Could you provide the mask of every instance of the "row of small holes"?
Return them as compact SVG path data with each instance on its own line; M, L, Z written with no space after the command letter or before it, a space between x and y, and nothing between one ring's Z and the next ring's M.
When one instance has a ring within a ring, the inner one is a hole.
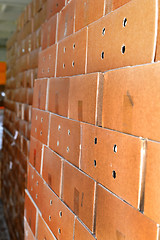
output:
M49 60L51 60L51 54L48 55ZM43 58L43 62L45 62L46 58L44 56Z
M38 116L36 114L36 122L38 120ZM43 122L43 117L41 117L41 122Z
M117 153L117 145L115 144L113 148L114 153ZM97 136L94 140L94 144L97 144L98 141Z
M73 47L74 50L76 46L76 45L74 42ZM66 51L66 47L64 47L64 54Z
M124 44L121 49L121 53L124 54L126 50L126 46ZM105 57L105 52L103 50L101 53L101 59L103 60Z
M58 126L58 130L60 131L61 130L61 126L59 124ZM68 129L68 135L72 134L71 133L70 129Z
M76 66L75 65L75 62L73 60L72 62L72 67ZM63 63L63 68L65 68L65 63Z

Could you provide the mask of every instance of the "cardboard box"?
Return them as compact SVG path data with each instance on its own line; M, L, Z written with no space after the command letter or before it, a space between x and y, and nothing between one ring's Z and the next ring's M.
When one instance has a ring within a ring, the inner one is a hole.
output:
M49 135L49 147L64 158L69 161L73 164L77 166L79 165L80 149L80 123L69 119L58 116L54 114L51 114L50 130Z
M160 198L159 185L160 187L159 180L159 159L160 147L160 143L157 142L147 141L147 149L146 164L147 162L146 169L145 188L145 192L144 197L145 201L144 202L144 214L153 220L157 223L160 223Z
M65 117L68 117L68 104L69 86L69 78L51 78L50 80L49 78L49 83L48 100L48 111L52 112Z
M57 44L55 44L39 53L39 57L38 72L38 78L50 77L54 77L55 75L55 70L56 58Z
M65 6L65 0L47 0L47 19L51 18L53 16L57 13L61 11L60 10Z
M148 0L134 0L124 5L120 8L108 14L102 18L98 21L90 25L88 29L88 48L87 71L88 73L93 72L103 72L112 69L128 66L138 65L153 62L155 53L156 29L156 12L157 10L156 1Z
M101 126L102 124L101 120L102 112L103 87L103 74L99 73L94 73L92 74L77 76L70 78L69 96L68 109L68 117L76 120L86 122L97 125Z
M63 200L69 207L84 223L93 233L94 229L94 213L95 205L94 207L95 201L94 203L95 197L95 184L94 180L89 177L78 169L66 162L64 162L63 179Z
M47 102L46 100L48 91L47 92L48 85L47 87L48 83L48 79L44 79L38 80L39 79L35 80L34 88L33 101L33 107L36 108L43 110L46 110L46 106Z
M36 139L32 137L31 136L30 151L30 156L29 161L36 170L40 173L41 169L41 165L42 151L42 143Z
M37 240L47 239L50 240L56 240L55 236L54 236L47 225L43 219L39 214L38 216L38 227L37 236Z
M72 34L73 34L74 30L74 25L75 9L75 0L72 0L71 2L62 9L58 15L58 42L64 38Z
M61 192L61 178L62 178L61 174L62 164L61 157L56 154L55 152L51 151L48 147L44 146L43 161L42 176L43 178L47 183L52 190L59 196L60 196Z
M150 240L157 240L159 230L159 226L151 220L135 209L120 199L116 197L116 196L99 185L98 184L97 193L97 202L96 225L96 239L110 239L114 240L121 239L130 239L143 240L141 239Z
M75 229L74 236L74 240L79 240L79 236L81 239L82 240L87 240L85 239L89 240L93 240L95 239L94 237L89 230L85 227L83 223L81 223L77 218L75 221Z
M43 143L47 145L48 140L48 136L49 120L49 113L47 112L42 111L34 109L32 111L32 119L31 136L32 136Z
M116 130L145 138L153 139L158 141L160 138L160 128L158 128L159 124L160 113L159 98L159 83L160 63L151 64L129 68L127 68L111 71L105 74L104 85L103 101L102 122L102 126L107 128Z
M113 5L112 9L114 10L118 8L131 1L132 0L122 0L116 1L118 0L112 0L112 7Z
M85 73L86 64L87 44L87 28L84 28L78 32L66 38L58 44L58 51L57 70L56 75L57 77L64 76L71 76Z
M106 129L100 128L87 124L81 124L82 129L81 156L80 164L80 168L86 173L104 186L111 191L126 201L136 208L140 208L142 195L144 194L143 190L144 180L145 175L142 175L143 171L145 167L145 153L142 152L146 150L146 142L142 139L131 136L117 132Z

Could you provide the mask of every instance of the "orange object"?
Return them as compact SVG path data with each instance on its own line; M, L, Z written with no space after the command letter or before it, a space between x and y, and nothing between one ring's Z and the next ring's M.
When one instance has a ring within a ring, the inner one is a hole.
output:
M54 15L58 12L60 12L60 11L65 5L65 0L47 0L47 19L48 19Z
M46 100L47 90L47 86L48 80L46 79L42 79L44 80L35 80L34 90L33 99L33 108L38 108L42 110L46 110ZM53 99L52 100L53 102Z
M32 137L31 136L30 149L30 154L29 161L36 170L40 173L41 168L41 164L42 150L42 143L36 139Z
M0 72L6 72L6 63L4 62L0 62Z

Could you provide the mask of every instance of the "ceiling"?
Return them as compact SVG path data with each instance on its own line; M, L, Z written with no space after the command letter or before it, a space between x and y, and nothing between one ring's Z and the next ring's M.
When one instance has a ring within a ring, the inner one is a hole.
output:
M15 30L16 28L16 21L25 7L31 0L0 0L0 49L4 51L7 39L10 37ZM0 58L1 60L1 55Z

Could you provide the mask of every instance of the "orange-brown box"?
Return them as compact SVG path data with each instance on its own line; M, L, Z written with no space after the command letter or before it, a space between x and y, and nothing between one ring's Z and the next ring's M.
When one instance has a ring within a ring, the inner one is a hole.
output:
M44 50L39 53L39 57L38 70L38 78L53 77L55 76L55 70L56 60L57 44L55 44L51 46Z
M42 43L42 27L40 27L34 34L33 40L35 48L35 49L39 48L38 49L41 47Z
M159 160L160 148L160 143L151 141L147 141L147 148L146 165L146 169L145 188L145 192L144 197L145 195L144 206L144 214L148 217L152 219L157 223L159 224L160 222L160 194L159 190L160 184L158 178L159 180L159 168L160 164Z
M55 15L49 19L48 22L45 22L42 27L42 50L56 43L56 37L57 21L57 15Z
M49 147L64 158L69 161L73 164L77 166L79 166L80 151L80 124L78 121L74 121L54 114L51 114L50 128L49 137Z
M74 218L75 217L72 211L62 202L46 184L42 184L44 185L38 185L42 188L40 190L41 198L39 202L39 208L42 214L42 216L45 221L56 238L60 240L67 239L73 239Z
M59 196L60 196L61 186L61 168L62 166L61 161L61 157L59 156L54 152L45 146L44 145L43 161L42 176L43 178L54 192Z
M29 57L29 68L32 69L39 67L38 66L39 53L40 49L35 49L34 51L30 52Z
M106 1L102 0L98 0L100 1L94 0L81 0L83 1L76 0L75 20L75 31L77 31L81 29L86 26L102 17L104 13L105 4L104 2ZM110 12L112 7L110 3ZM107 1L106 5L108 2L108 0ZM95 10L96 8L96 12Z
M27 190L25 193L25 214L24 212L25 218L26 218L29 225L35 237L36 225L36 209L34 203L33 205L33 201L30 196L29 197Z
M86 65L87 43L87 32L88 30L89 29L85 28L81 30L70 36L59 42L58 46L58 50L57 69L56 75L57 77L62 76L70 76L79 74L83 74L85 73Z
M160 63L156 63L152 64L149 64L142 66L127 68L111 71L105 74L104 85L103 99L102 122L102 126L111 129L117 130L121 132L129 133L133 135L139 136L150 139L156 140L160 140L160 130L159 125L160 111L160 107L159 103L160 99L159 93L160 89L159 79L160 69Z
M95 240L95 238L91 233L84 225L85 224L81 223L77 218L75 221L75 229L74 236L74 240L79 240L79 236L81 239L82 240L87 240L85 239L90 240Z
M65 117L68 117L68 105L69 87L69 78L51 78L50 80L49 78L49 83L48 100L48 111L52 112Z
M37 77L37 68L33 69L32 69L25 72L25 76L26 82L28 88L33 88L34 79L38 78Z
M41 27L41 25L45 22L47 13L47 5L48 4L44 3L43 8L42 7L41 11L37 12L33 20L33 30L34 32Z
M150 240L156 240L159 232L159 227L155 223L140 212L123 201L107 190L102 187L98 185L97 194L97 200L96 223L96 238L99 239L130 239L143 240L141 239Z
M33 101L33 106L34 108L38 108L44 110L46 109L46 103L47 87L48 79L43 79L39 80L35 80L34 88Z
M131 1L132 0L122 0L116 1L118 0L112 0L112 9L114 10L118 8Z
M75 0L73 0L68 4L63 8L63 9L58 15L58 41L59 41L68 36L72 34L73 34L74 30L75 14Z
M102 124L102 112L103 90L103 81L104 79L103 74L99 73L95 73L91 74L83 75L72 77L70 79L69 91L68 112L68 117L76 120L86 122L97 125L101 126Z
M140 201L144 191L139 191L142 189L144 176L142 174L144 166L143 165L143 151L145 151L146 144L145 141L139 138L128 135L110 130L97 127L87 124L81 124L82 129L81 156L80 166L83 171L117 195L122 198L136 208L140 208Z
M27 90L27 99L26 103L29 105L32 105L33 101L33 90L34 89L30 88L25 89Z
M30 140L31 128L31 123L27 123L26 128L25 137L29 140ZM29 150L30 152L30 147Z
M38 215L38 225L37 236L37 240L47 239L50 240L56 240L56 239L52 233L48 226L40 215Z
M32 111L32 119L31 136L32 136L43 143L47 145L48 137L49 120L49 113L47 112L42 111L34 109Z
M30 227L29 226L28 222L24 219L24 234L25 240L35 240L34 236Z
M88 28L88 51L87 68L87 72L92 72L99 71L103 72L110 69L121 68L119 67L138 65L153 62L155 53L156 29L156 1L148 0L134 0L136 1L131 1L115 11L108 14L102 18L98 21L92 24ZM139 49L136 52L135 49Z
M33 106L24 104L24 120L28 122L31 122L31 117L32 107Z
M53 16L61 10L65 5L65 0L47 0L47 19L51 18Z
M93 233L94 229L94 217L95 201L94 203L95 197L95 181L88 176L84 173L70 164L66 162L64 162L63 175L63 200L67 205L84 223Z

